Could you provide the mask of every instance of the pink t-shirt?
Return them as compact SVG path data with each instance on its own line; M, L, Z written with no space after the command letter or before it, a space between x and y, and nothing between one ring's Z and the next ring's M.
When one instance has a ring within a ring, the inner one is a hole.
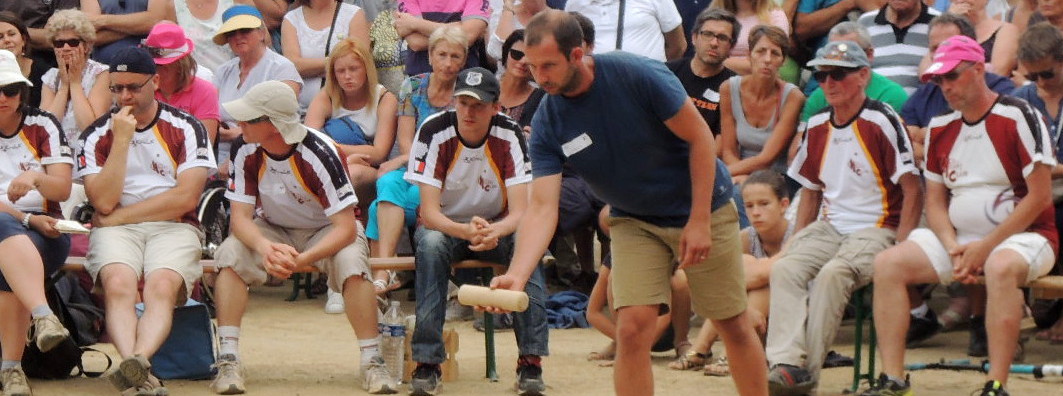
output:
M751 49L748 42L750 33L756 25L769 24L781 28L788 36L790 33L790 26L788 18L783 10L776 8L770 14L769 23L762 22L756 14L737 18L741 26L738 39L729 56L740 56L744 57L749 55Z
M217 90L214 85L207 81L200 78L196 77L191 85L186 89L172 95L170 99L166 100L159 91L156 92L156 99L189 113L197 119L202 120L220 120L219 101Z

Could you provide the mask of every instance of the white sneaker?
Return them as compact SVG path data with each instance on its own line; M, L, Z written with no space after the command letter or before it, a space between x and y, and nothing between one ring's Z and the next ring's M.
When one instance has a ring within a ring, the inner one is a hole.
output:
M365 368L363 376L363 389L372 394L396 394L399 388L393 382L384 362L382 358L377 355Z
M324 309L325 313L330 314L341 314L345 312L345 305L344 300L342 294L332 291L330 288L327 292L328 298Z

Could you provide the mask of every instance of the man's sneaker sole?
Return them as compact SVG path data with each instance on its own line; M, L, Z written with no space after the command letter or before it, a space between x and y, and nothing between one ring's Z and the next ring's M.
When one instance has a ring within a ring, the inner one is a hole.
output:
M220 390L216 389L212 389L216 394L223 395L228 395L245 394L246 390L237 386L236 384L230 384L228 388Z
M541 381L536 382L527 384L522 390L519 383L515 384L515 390L519 396L544 396L546 388L545 383Z
M411 385L411 389L409 395L414 396L434 396L440 393L442 386L441 384L437 385L434 389L425 389L416 387L412 382Z
M398 389L394 389L389 385L384 385L378 389L369 389L366 391L370 394L394 394L398 393Z

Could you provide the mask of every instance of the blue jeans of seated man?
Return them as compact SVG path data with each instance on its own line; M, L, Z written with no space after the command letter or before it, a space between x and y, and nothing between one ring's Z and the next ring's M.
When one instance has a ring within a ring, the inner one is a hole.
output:
M446 358L442 334L445 318L448 277L451 271L450 265L466 259L478 259L508 265L513 254L514 235L503 237L495 249L482 252L475 252L468 249L468 241L419 226L415 233L416 247L415 251L416 267L415 275L416 307L416 325L412 340L413 360L420 363L441 364ZM514 315L514 330L520 355L546 356L548 352L548 327L545 306L546 295L544 278L541 269L537 267L524 288L530 299L528 310Z

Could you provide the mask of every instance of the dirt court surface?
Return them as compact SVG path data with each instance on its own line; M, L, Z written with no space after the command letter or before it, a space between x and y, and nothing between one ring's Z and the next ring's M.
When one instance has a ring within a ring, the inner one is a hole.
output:
M357 376L358 348L353 333L343 315L327 315L323 313L324 297L287 302L283 300L290 288L257 288L252 291L250 307L243 323L241 347L249 395L365 395ZM587 354L604 346L608 341L592 329L551 330L550 347L552 355L544 360L544 379L548 382L548 395L613 395L612 370L587 361ZM514 370L517 352L512 332L499 333L497 340L500 381L493 384L484 379L484 347L482 334L472 328L472 321L454 324L460 334L459 381L445 383L442 395L513 395ZM698 372L669 371L666 364L675 356L670 352L655 355L653 362L657 395L736 395L730 378L705 377ZM916 393L921 396L968 395L984 383L983 375L973 372L919 371L911 374ZM942 359L963 359L968 337L965 330L939 335L908 353L907 362L932 362ZM82 378L61 381L31 380L35 396L66 395L118 395L106 380ZM1007 388L1012 395L1063 395L1063 379L1038 380L1025 376L1013 376ZM1026 343L1027 363L1063 364L1063 347L1032 339ZM836 368L824 371L819 395L839 395L851 382L852 368ZM208 381L166 381L172 395L211 395ZM851 356L853 351L853 325L849 320L840 331L836 344L837 351ZM96 346L118 358L109 343ZM1026 320L1023 335L1032 335L1032 322ZM404 311L412 314L413 302L404 302ZM718 344L715 349L720 354L723 346Z

